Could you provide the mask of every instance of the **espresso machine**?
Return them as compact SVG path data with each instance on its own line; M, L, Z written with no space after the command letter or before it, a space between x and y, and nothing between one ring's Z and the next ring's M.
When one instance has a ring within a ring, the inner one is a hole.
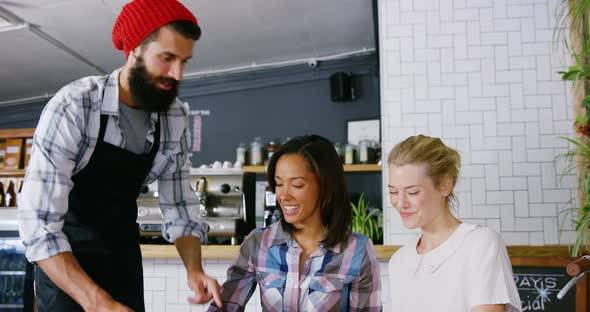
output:
M227 239L233 244L237 244L255 228L255 211L254 206L255 198L255 174L242 172L241 168L227 168L215 169L209 168L201 169L194 168L190 170L191 188L195 192L199 202L196 213L209 225L210 229L208 233L209 243L214 244ZM161 227L163 223L163 218L159 206L157 184L151 184L140 195L137 201L138 205L138 222L143 237L154 237L161 236Z

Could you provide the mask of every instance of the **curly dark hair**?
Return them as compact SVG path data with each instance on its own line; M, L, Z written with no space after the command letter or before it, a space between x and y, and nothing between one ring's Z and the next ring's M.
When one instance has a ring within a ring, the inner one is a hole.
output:
M268 183L274 192L276 186L275 175L277 162L284 155L296 154L303 156L306 160L310 169L315 173L319 183L319 205L322 222L325 227L325 236L321 243L328 248L346 240L352 232L352 210L346 185L342 163L332 143L328 140L318 135L306 135L294 138L281 145L271 158L268 165L267 174ZM293 225L288 223L282 218L280 222L283 228L290 233L298 231Z

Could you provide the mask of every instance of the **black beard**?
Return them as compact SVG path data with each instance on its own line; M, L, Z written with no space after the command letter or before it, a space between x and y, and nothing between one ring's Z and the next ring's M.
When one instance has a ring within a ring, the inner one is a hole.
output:
M176 98L178 93L178 88L179 82L172 78L155 78L148 72L142 57L138 57L135 66L130 71L129 82L131 95L136 105L140 108L149 112L167 112ZM162 82L170 84L173 87L169 90L162 90L154 85L158 82Z

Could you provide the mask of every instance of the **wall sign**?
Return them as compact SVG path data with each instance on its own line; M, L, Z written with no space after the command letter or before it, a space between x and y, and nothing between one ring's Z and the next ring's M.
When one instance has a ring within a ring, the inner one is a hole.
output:
M380 142L380 119L371 119L369 120L355 120L347 121L347 139L348 143L354 144L358 144L362 140L367 140L376 142Z
M562 300L557 299L557 295L569 281L571 277L567 275L565 267L572 259L563 258L559 259L552 257L510 257L513 264L513 276L518 290L522 305L522 311L544 311L567 312L583 312L587 311L587 300L586 296L588 279L585 277L578 282L576 287L572 287Z

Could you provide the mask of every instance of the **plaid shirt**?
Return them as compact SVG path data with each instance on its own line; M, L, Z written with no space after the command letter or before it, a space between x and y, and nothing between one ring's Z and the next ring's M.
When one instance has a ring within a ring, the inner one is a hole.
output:
M101 114L110 115L104 138L107 143L123 148L125 141L119 126L119 93L118 80L120 68L109 75L82 78L62 88L48 103L44 109L34 135L32 152L22 191L18 204L18 215L20 236L26 247L26 256L30 262L42 260L63 252L71 251L71 247L65 235L62 231L64 216L68 210L68 196L73 187L72 175L77 173L87 165L95 148L99 131ZM160 206L164 217L163 236L169 241L174 241L178 237L190 235L199 237L202 242L206 241L207 225L199 220L196 194L190 189L189 180L190 161L188 157L190 137L188 129L188 109L177 99L168 112L161 114L160 121L161 142L152 167L144 182L146 185L158 179ZM157 114L152 112L151 120L146 139L153 144Z
M299 272L299 258L302 250L293 238L284 230L278 221L269 227L255 230L241 245L239 254L227 273L227 280L222 287L223 311L243 311L257 284L260 288L260 293L263 310L272 312L289 311L382 311L379 296L379 274L375 251L371 240L365 236L354 233L347 240L331 248L326 248L321 245L305 262L303 272ZM310 278L308 287L302 288L302 280ZM219 311L213 302L207 311ZM305 297L300 305L300 293L305 292Z

